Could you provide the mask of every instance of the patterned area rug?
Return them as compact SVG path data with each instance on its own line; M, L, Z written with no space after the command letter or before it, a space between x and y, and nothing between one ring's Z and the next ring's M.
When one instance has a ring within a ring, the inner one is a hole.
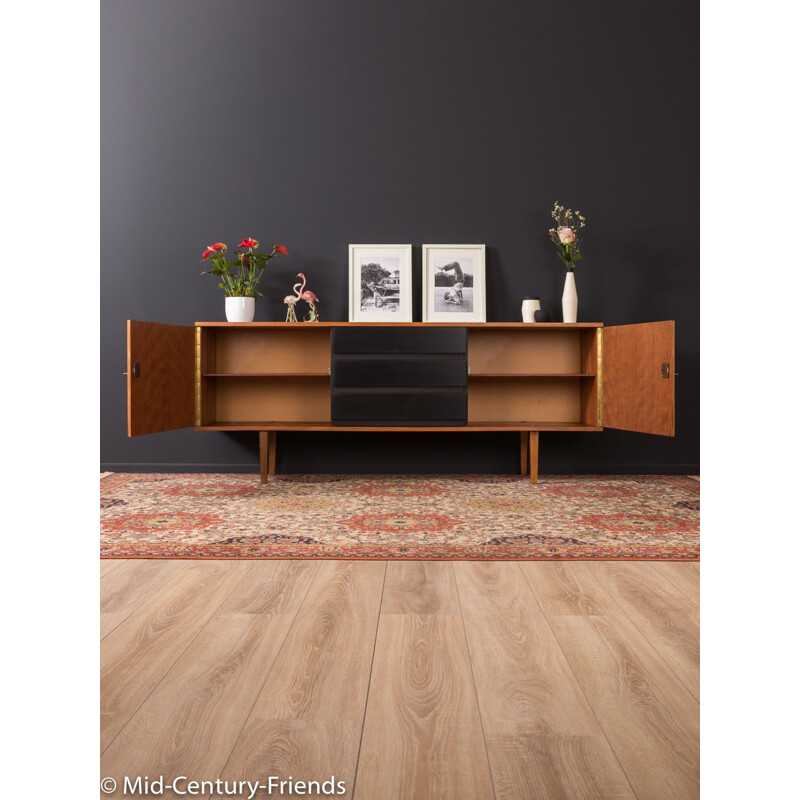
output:
M534 487L527 478L507 475L425 476L359 476L305 475L278 476L262 486L257 475L227 474L113 474L101 477L101 557L178 558L473 559L620 559L695 560L699 558L699 483L691 478L670 476L542 476Z

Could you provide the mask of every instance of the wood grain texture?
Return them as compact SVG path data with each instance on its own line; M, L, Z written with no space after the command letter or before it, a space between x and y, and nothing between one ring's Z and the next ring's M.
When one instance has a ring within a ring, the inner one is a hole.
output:
M334 322L318 322L311 324L276 322L231 323L216 321L194 322L195 326L232 329L255 329L290 330L294 332L304 332L310 335L317 335L320 330L336 327L347 327L355 325L359 327L464 327L472 329L501 329L516 330L557 331L577 330L603 327L603 323L595 322L573 323L535 323L535 327L529 323L496 322L480 323L431 323L427 322L397 323L388 322L366 323Z
M330 422L331 414L330 378L327 374L320 377L254 377L243 380L214 379L216 383L216 422L221 423L240 420L248 421L266 419L289 423L314 422Z
M386 563L342 561L323 563L290 630L224 770L224 776L236 779L248 774L252 779L278 775L302 776L306 779L326 780L334 774L351 788L356 768Z
M695 697L699 699L700 665L700 649L699 608L654 569L652 564L600 562L592 573L638 629L660 654L662 658Z
M101 604L108 614L128 614L101 642L102 774L194 774L209 779L293 775L323 780L334 774L348 783L345 797L386 798L632 798L697 798L699 702L678 676L684 641L674 632L694 625L699 564L571 562L345 562L283 561L213 562L120 560L101 580ZM653 611L654 596L669 612Z
M581 330L551 330L528 326L520 329L493 328L489 329L471 328L469 332L469 360L470 372L520 374L535 372L544 373L581 373Z
M529 466L531 483L534 484L538 483L539 439L539 432L529 432Z
M195 333L193 327L127 320L127 385L128 407L128 437L192 426L195 421ZM132 364L138 362L141 368L139 377L134 379Z
M381 609L381 617L392 614L441 615L461 615L454 574L448 562L412 561L394 561L388 563Z
M699 606L700 602L700 592L699 563L663 562L665 563L657 565L657 572L664 578L668 580L686 596Z
M104 582L100 610L100 619L101 639L106 636L123 621L132 614L137 607L156 592L171 579L177 570L182 568L183 563L179 561L169 561L164 564L156 560L125 559L119 568L110 573Z
M675 368L674 321L606 327L603 333L603 424L607 427L667 436L675 436ZM661 363L669 364L669 378L661 377Z
M252 568L226 599L220 610L219 614L280 615L296 615L299 601L304 597L319 566L317 562L305 560L268 561L251 562Z
M454 566L496 798L630 798L635 797L548 623L517 566L486 562L455 563Z
M621 615L622 611L591 575L596 564L587 564L588 570L581 569L584 565L578 562L520 562L519 566L540 606L546 616L577 615Z
M102 756L104 774L188 776L198 780L213 780L219 777L251 709L268 676L270 669L301 604L317 565L288 564L261 562L251 569L234 592L193 641ZM178 796L166 791L164 797Z
M603 431L599 426L586 425L581 422L549 422L522 420L503 422L472 421L463 426L333 426L328 422L284 422L273 420L242 420L222 422L195 428L204 431L264 431L273 430L277 431L344 432L407 432L412 431L464 433L506 431L510 432L529 431L597 432Z
M102 559L100 562L100 577L103 577L126 562L126 559Z
M196 398L195 417L195 424L198 424L198 411L199 413L199 425L209 424L216 420L216 381L207 377L200 377L200 399ZM202 376L216 373L216 329L196 328L196 334L199 330L200 340L200 359L199 368Z
M330 330L322 327L294 326L289 325L285 327L275 326L264 328L259 326L243 327L217 327L215 371L222 373L280 373L288 375L297 375L311 372L327 376L331 364L330 353Z
M469 422L482 421L506 423L516 420L522 420L530 422L581 423L581 381L573 378L551 377L532 378L519 376L512 379L501 378L469 380Z
M666 665L625 615L611 616L553 616L550 623L576 677L639 800L693 800L699 796L699 710L697 701Z
M195 562L179 571L167 584L110 633L103 641L100 698L101 724L101 749L105 749L127 723L143 702L163 678L186 648L207 623L250 566L245 562Z
M448 562L392 563L388 565L354 795L358 798L451 798L457 800L492 798L493 792L452 567ZM387 759L387 752L397 756Z

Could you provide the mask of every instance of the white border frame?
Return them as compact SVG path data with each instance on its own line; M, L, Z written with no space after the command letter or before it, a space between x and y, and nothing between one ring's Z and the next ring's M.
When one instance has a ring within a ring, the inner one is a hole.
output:
M350 322L358 323L381 322L413 322L412 289L413 285L412 268L412 245L399 245L349 244L349 289L348 318ZM397 312L385 312L375 311L367 313L361 311L361 291L360 268L357 282L355 278L354 269L357 257L369 257L374 254L376 258L389 255L400 258L401 288L400 305Z
M423 244L422 249L422 322L486 323L485 244L470 244L435 245ZM428 309L429 299L433 298L433 280L434 272L430 258L434 255L446 255L446 257L458 258L458 251L475 251L480 255L473 277L473 312L436 312Z

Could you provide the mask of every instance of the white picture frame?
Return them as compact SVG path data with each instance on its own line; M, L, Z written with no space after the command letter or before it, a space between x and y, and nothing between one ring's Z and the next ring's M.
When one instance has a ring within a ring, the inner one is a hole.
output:
M349 249L349 322L413 322L412 297L412 245L386 245L350 244Z
M482 323L486 321L485 244L429 245L422 245L422 322ZM444 285L437 286L437 273L440 277L439 282Z

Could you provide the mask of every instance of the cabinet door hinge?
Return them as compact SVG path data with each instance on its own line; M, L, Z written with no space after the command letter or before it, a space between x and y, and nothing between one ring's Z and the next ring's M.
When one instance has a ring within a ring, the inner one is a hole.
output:
M663 378L670 378L670 366L669 362L663 362L661 365L661 374Z

